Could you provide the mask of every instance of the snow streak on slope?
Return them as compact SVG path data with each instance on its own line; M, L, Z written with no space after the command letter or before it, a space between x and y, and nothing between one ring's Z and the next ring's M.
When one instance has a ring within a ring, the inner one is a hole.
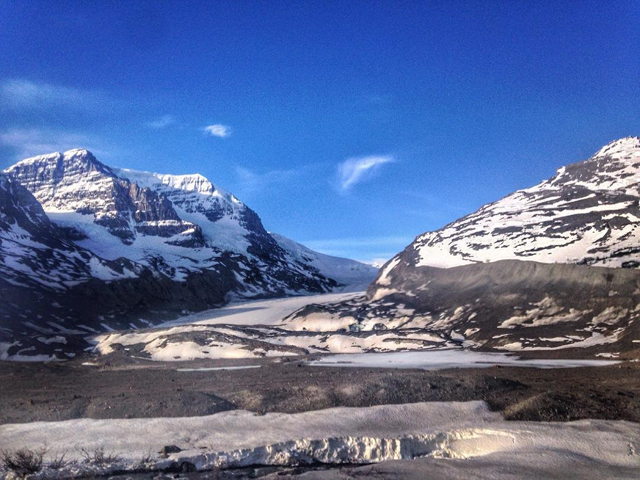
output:
M640 138L628 137L613 142L604 147L588 160L560 168L556 176L534 187L518 191L438 230L420 235L409 248L417 253L417 266L429 266L445 268L474 263L511 259L528 260L547 263L580 263L612 267L638 267L640 263Z

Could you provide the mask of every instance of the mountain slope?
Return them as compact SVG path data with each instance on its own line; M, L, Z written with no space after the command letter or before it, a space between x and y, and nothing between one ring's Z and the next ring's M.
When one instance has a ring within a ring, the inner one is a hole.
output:
M0 359L6 356L8 348L13 348L13 354L18 356L25 355L29 358L43 359L38 349L28 340L24 343L17 341L18 337L34 337L65 331L77 324L82 317L76 297L67 295L82 286L97 282L108 285L125 282L143 273L138 266L124 259L108 261L77 245L67 237L67 233L51 222L38 202L28 190L10 177L0 173L0 294L4 300L0 304ZM101 302L94 298L89 301L95 308L106 307L108 301ZM53 344L47 344L47 350L54 350L58 345ZM72 322L66 323L71 317L75 317ZM91 318L86 318L86 323L91 323Z
M439 230L421 235L408 248L415 250L418 256L417 265L447 268L466 264L509 259L526 260L548 263L577 263L615 267L640 267L640 138L628 137L608 144L587 160L562 167L554 177L533 187L515 192L498 201L484 206L474 213L455 221Z
M135 276L135 272L131 265L106 261L73 243L66 234L51 222L38 202L29 191L13 179L0 173L0 264L1 280L17 287L34 288L45 288L60 291L93 278L105 280L116 280Z
M349 286L351 290L358 289L364 289L376 276L378 272L378 268L352 260L349 260L316 252L294 241L275 233L270 234L286 252L290 261L306 263L316 268L325 275L335 280L344 285Z

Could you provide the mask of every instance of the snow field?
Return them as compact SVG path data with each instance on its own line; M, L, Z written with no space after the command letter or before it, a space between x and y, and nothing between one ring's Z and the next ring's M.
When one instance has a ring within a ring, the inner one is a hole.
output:
M331 464L352 463L370 463L427 456L462 460L484 457L498 465L501 455L510 455L521 451L530 453L561 452L566 457L578 457L598 465L629 467L637 466L640 458L632 446L640 443L640 427L629 422L591 420L563 423L505 422L499 413L490 412L485 402L439 402L354 408L337 408L294 414L271 413L260 415L245 411L230 411L204 417L109 420L81 419L59 422L0 425L0 448L39 448L45 441L57 449L51 455L67 452L67 459L78 461L60 474L99 473L133 468L143 456L152 455L147 468L166 468L172 463L189 462L200 470L255 465L287 465L320 462ZM79 451L81 447L90 451L103 447L120 458L115 464L98 467L83 463ZM183 450L161 460L157 454L164 445L175 445ZM569 474L564 463L558 463L558 474Z

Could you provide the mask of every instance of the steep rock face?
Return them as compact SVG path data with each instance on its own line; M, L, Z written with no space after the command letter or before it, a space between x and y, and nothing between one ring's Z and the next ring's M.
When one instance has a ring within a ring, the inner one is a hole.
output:
M474 213L455 221L439 230L421 235L409 247L417 252L417 265L447 268L460 265L509 259L526 260L548 263L578 263L614 267L640 267L640 138L628 137L609 143L588 160L562 167L554 177L528 189L517 191L498 201L484 206Z
M45 242L60 245L55 229L49 220L41 206L29 191L17 182L6 175L0 173L0 231L5 234L15 226L24 230L24 232L32 237L38 236Z
M3 281L13 285L34 288L38 287L57 290L62 290L93 278L115 280L134 275L133 270L123 270L122 265L105 261L76 245L67 238L66 234L51 222L38 202L29 191L13 179L0 173L0 260L0 269Z
M118 237L125 244L132 244L137 233L163 237L188 236L180 241L199 243L200 233L197 227L190 223L181 221L170 202L162 195L117 176L112 169L101 163L88 151L79 149L61 153L57 153L30 158L22 161L7 169L6 173L14 178L32 192L47 212L62 214L72 212L83 215L92 215L95 224L105 227L111 235Z
M143 172L126 169L113 169L118 175L161 195L169 200L181 218L188 220L203 229L206 245L221 251L230 251L242 254L249 254L270 258L283 257L284 253L273 238L265 230L258 215L233 195L215 186L200 174L184 175L174 175Z

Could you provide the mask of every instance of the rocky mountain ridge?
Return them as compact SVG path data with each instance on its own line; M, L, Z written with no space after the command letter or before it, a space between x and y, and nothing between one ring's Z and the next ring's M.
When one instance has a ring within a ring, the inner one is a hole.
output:
M417 266L450 267L474 263L513 259L552 263L575 263L613 267L640 267L640 247L637 242L640 235L640 137L627 137L608 144L587 160L560 168L555 176L533 187L515 192L435 231L420 235L408 248L416 252Z

